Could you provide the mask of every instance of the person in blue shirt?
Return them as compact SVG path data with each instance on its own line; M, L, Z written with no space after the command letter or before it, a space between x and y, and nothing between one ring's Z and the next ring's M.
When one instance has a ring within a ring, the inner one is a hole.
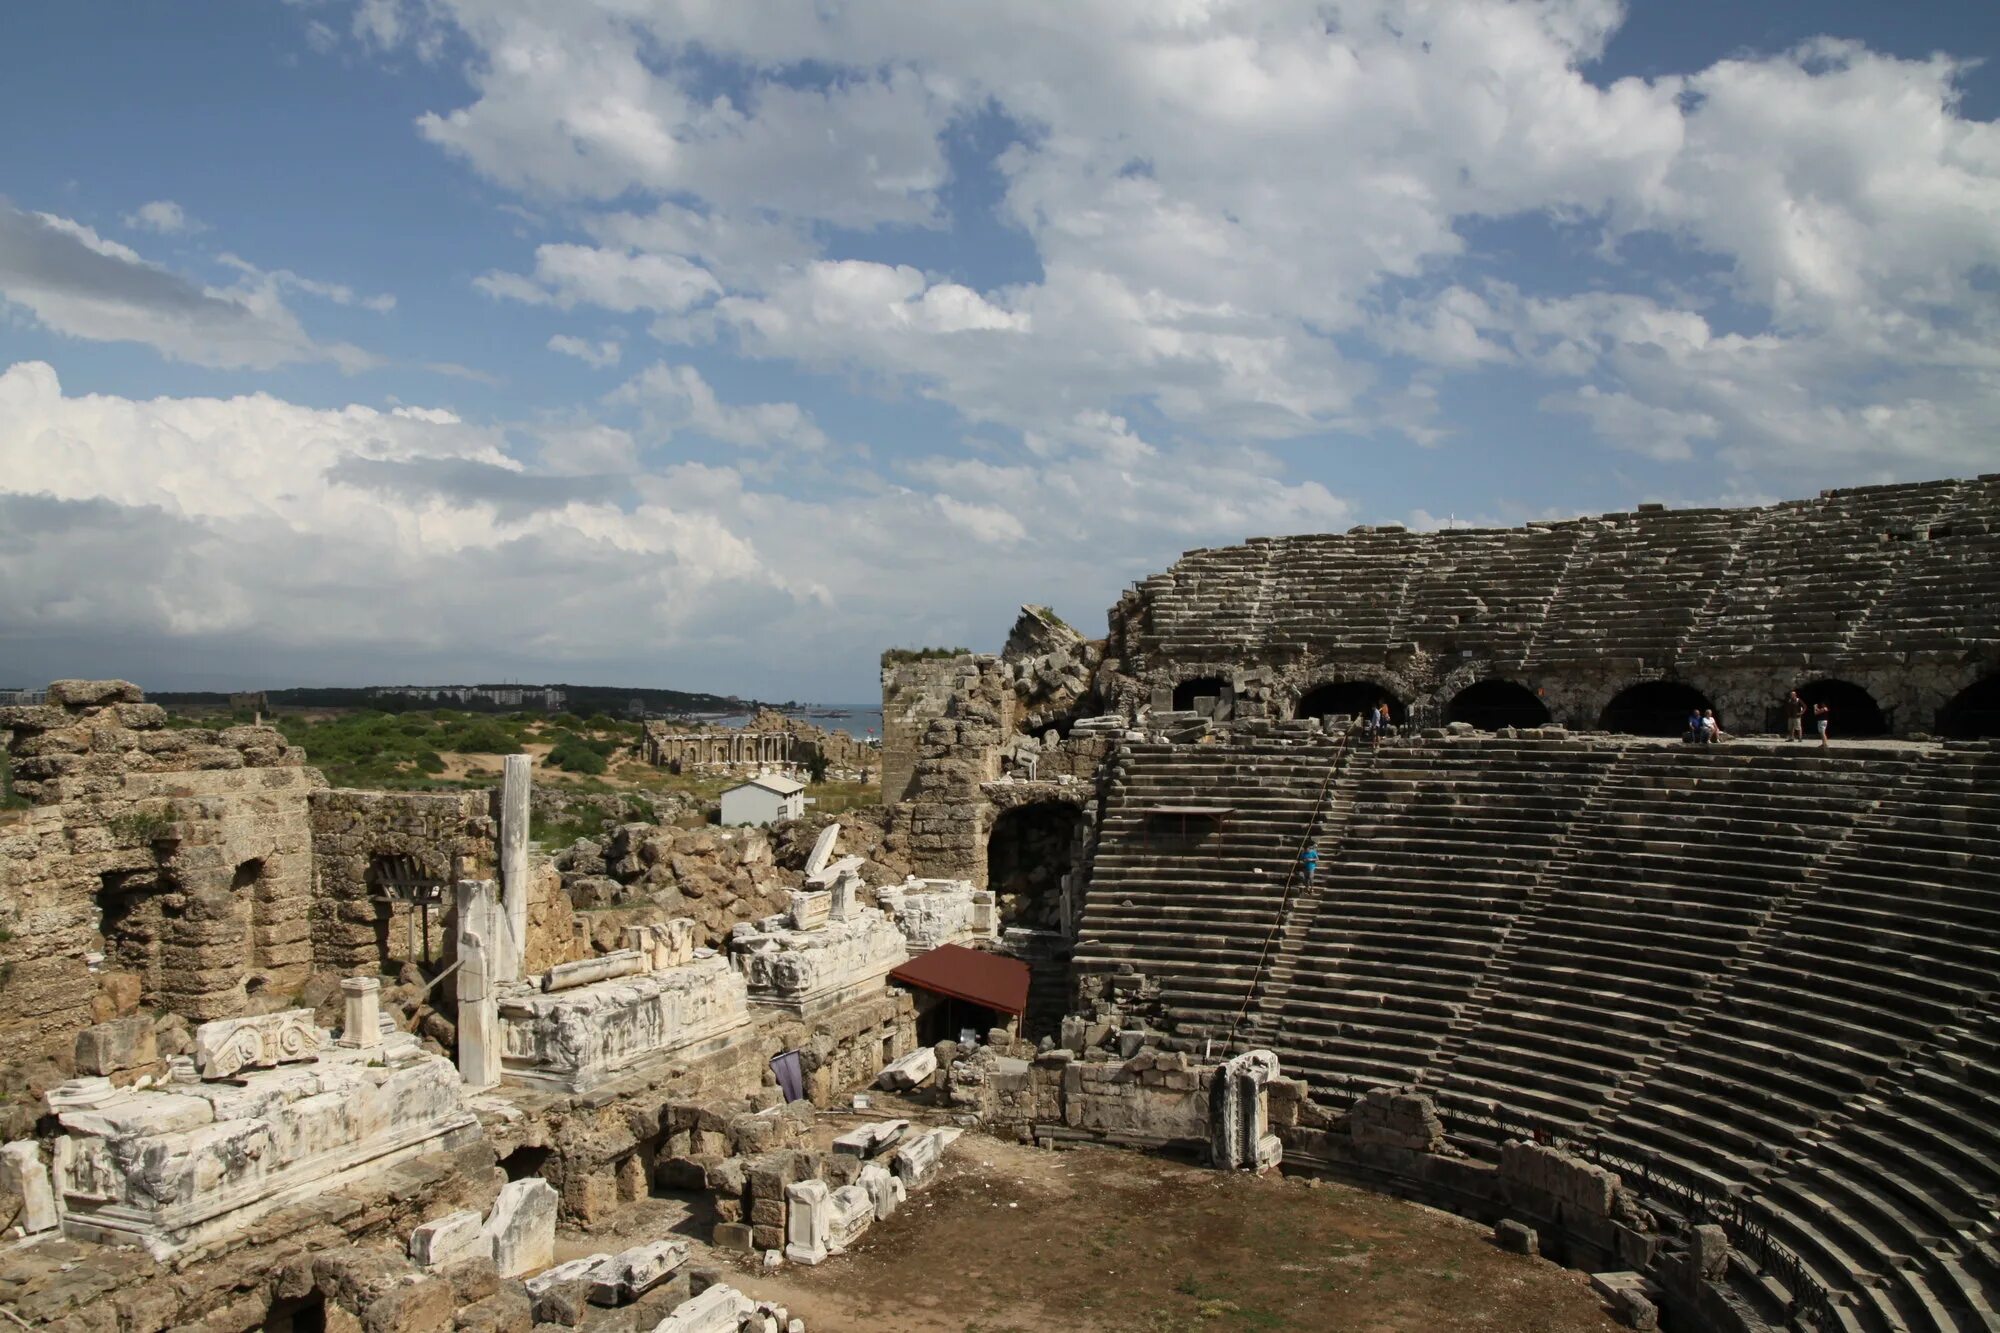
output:
M1308 844L1300 858L1303 873L1304 889L1311 890L1319 862L1319 854L1315 845Z

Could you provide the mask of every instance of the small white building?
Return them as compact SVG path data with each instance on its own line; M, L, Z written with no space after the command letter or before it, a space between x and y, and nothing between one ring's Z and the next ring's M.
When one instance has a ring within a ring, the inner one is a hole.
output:
M801 817L805 811L805 784L779 774L763 773L725 790L721 795L721 824L727 826L764 825Z

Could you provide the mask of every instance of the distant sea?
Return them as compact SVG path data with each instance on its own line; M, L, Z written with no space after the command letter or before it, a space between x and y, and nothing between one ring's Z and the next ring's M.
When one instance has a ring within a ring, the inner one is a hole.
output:
M844 730L859 739L881 739L883 712L878 704L807 704L784 712L826 730ZM752 718L751 713L689 715L687 721L740 728Z

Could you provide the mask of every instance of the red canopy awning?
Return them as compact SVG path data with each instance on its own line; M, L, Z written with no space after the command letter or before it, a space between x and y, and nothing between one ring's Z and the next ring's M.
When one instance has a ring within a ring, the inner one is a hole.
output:
M933 992L974 1003L1011 1015L1025 1014L1030 973L1024 962L947 943L921 955L892 970L890 979Z

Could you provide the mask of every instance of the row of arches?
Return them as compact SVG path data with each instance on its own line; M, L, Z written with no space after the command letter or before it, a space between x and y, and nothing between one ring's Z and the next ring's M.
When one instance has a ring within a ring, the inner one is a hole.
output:
M1610 699L1597 723L1607 731L1646 736L1671 737L1682 734L1689 711L1715 707L1701 690L1687 682L1656 680L1635 683ZM1482 730L1539 726L1553 720L1543 700L1533 691L1513 681L1490 679L1468 685L1449 700L1442 721L1467 723ZM1827 703L1841 738L1881 737L1891 733L1890 721L1872 695L1860 685L1829 677L1797 687L1808 706ZM1325 683L1301 695L1293 714L1297 718L1365 715L1386 701L1394 724L1407 722L1407 704L1377 680L1355 679ZM2000 673L1967 687L1940 711L1935 726L1939 733L1954 740L2000 736ZM1194 709L1196 698L1220 698L1225 684L1220 678L1204 677L1180 683L1173 694L1176 709ZM1724 719L1744 730L1782 731L1784 724L1780 708L1761 719Z

